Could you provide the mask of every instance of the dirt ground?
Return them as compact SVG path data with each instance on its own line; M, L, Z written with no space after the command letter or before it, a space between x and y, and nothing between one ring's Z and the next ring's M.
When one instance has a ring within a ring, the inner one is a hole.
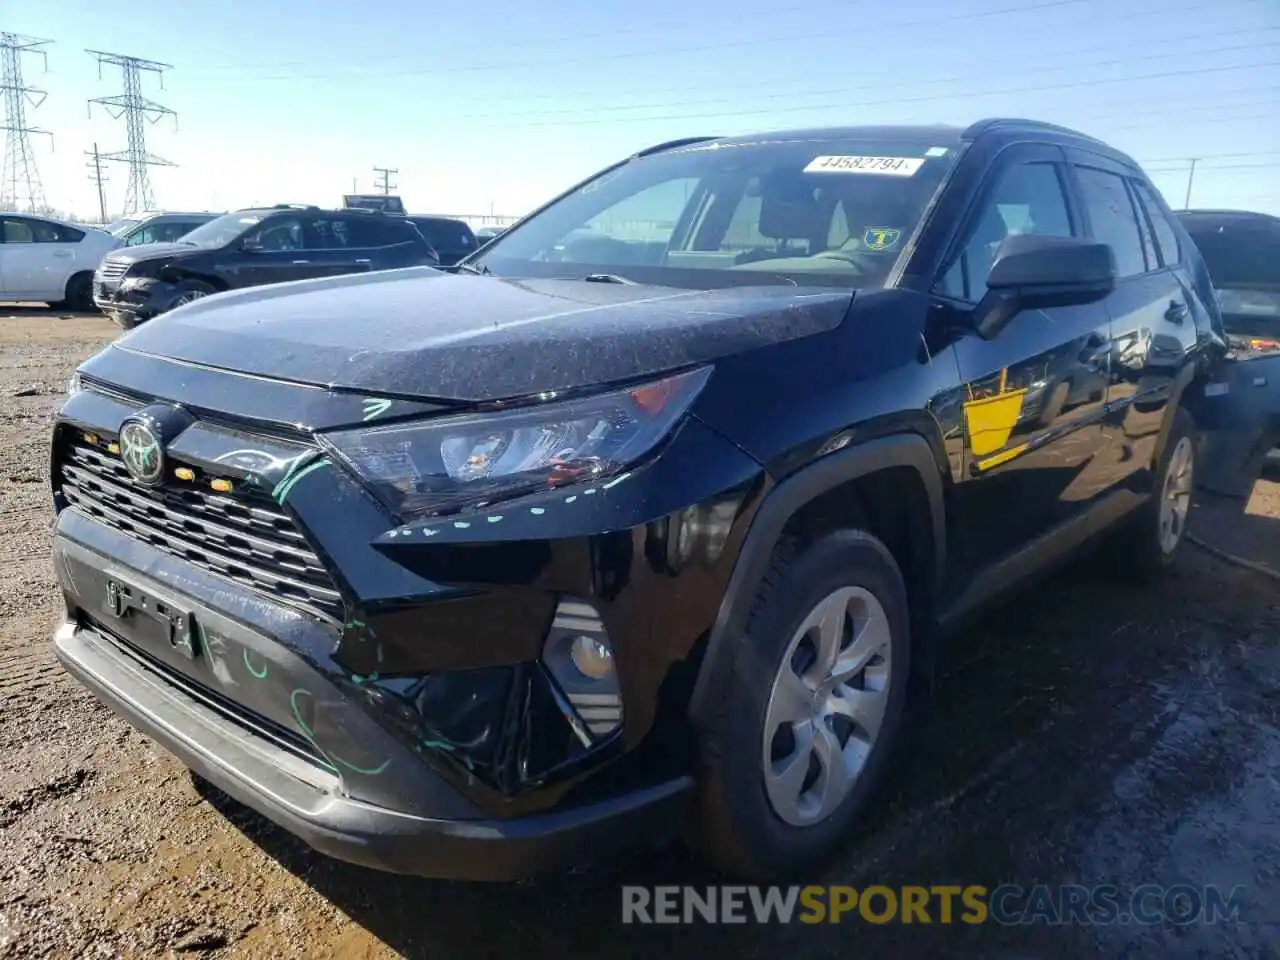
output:
M181 766L113 716L57 668L48 641L58 613L48 555L47 429L75 364L116 335L105 319L0 308L0 956L4 958L154 956L369 958L416 957L652 956L661 951L747 958L792 954L807 957L1280 957L1280 580L1189 546L1174 574L1157 587L1135 591L1106 576L1103 563L1083 562L1015 598L948 647L934 695L914 712L881 803L824 882L846 884L1113 884L1130 891L1142 884L1244 885L1248 900L1238 923L1193 926L895 925L624 927L619 923L619 883L711 883L682 852L642 853L583 872L504 887L441 883L385 876L320 858L246 809L196 786ZM1251 504L1205 503L1196 509L1200 540L1280 571L1280 484L1260 481Z

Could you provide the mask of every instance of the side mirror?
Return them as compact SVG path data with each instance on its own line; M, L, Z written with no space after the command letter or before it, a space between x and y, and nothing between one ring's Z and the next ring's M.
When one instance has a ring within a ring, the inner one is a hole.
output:
M248 253L262 252L263 248L261 240L258 236L249 236L242 239L240 243L240 247L241 251Z
M1113 249L1107 244L1084 238L1025 234L1008 237L1001 245L987 280L988 291L975 311L978 334L986 339L992 339L1022 310L1089 304L1103 299L1113 291L1117 280L1117 268Z

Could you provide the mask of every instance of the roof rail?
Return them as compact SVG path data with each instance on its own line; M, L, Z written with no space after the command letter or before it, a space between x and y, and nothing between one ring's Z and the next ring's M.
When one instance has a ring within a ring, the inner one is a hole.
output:
M638 151L633 156L637 158L647 156L677 148L719 139L717 136L690 136L661 143Z
M1097 138L1074 129L1033 119L1003 117L1005 118L987 118L974 122L962 132L961 139L972 140L985 133L1003 128L1020 129L1064 134L1088 141L1105 145Z

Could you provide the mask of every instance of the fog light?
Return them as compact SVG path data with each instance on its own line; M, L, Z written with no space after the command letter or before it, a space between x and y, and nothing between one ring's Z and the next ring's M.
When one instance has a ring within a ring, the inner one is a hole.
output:
M594 680L601 680L612 675L614 670L613 653L606 641L590 636L578 635L572 642L570 649L570 657L575 667L585 676Z
M544 645L543 662L559 688L556 694L571 725L586 747L615 731L622 725L623 710L614 652L598 612L590 604L573 600L562 600L558 605L554 619Z

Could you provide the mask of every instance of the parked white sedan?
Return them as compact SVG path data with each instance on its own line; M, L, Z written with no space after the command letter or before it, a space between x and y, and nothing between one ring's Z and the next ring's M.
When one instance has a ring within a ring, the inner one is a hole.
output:
M104 255L122 244L119 239L101 230L29 214L0 212L0 301L43 301L60 308L93 310L92 275Z

